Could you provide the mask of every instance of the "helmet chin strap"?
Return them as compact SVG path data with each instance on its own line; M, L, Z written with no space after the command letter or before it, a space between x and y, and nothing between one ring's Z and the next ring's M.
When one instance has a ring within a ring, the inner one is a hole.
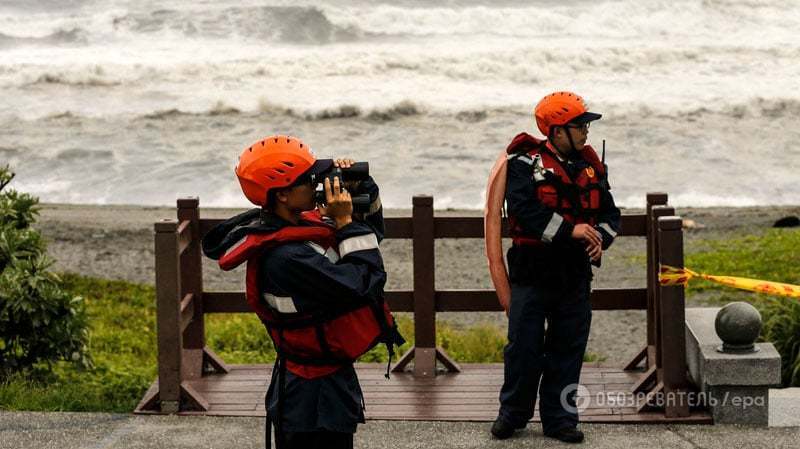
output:
M574 142L571 136L571 132L570 132L568 127L564 126L563 130L564 129L569 141L571 150L571 154L573 154L579 150L575 147Z

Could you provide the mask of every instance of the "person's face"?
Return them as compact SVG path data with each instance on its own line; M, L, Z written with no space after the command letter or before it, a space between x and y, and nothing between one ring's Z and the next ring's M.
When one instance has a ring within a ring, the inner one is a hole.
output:
M291 187L278 194L278 201L284 203L289 211L298 212L313 210L316 206L314 195L315 189L315 185L309 182L309 183L297 185Z
M587 142L589 130L589 123L581 125L568 124L562 127L557 128L555 145L563 149L571 150L570 140L566 133L569 133L575 148L579 150L583 148Z

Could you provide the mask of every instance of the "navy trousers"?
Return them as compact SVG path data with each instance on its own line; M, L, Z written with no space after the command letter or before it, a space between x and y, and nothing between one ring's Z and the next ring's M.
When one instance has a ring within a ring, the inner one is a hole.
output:
M500 405L499 417L514 427L521 428L533 417L537 393L539 397L539 408L544 434L550 434L563 428L577 426L578 415L574 408L574 388L570 395L565 389L572 384L578 384L591 322L590 277L565 284L523 285L513 283L509 316L508 343L504 350L504 382L500 395ZM562 405L562 392L566 392L567 408Z

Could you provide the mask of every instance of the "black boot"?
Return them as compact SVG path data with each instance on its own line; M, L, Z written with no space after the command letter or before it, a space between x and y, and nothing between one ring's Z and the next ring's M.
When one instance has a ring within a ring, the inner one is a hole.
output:
M582 443L584 440L584 435L581 431L574 427L565 427L551 433L545 434L545 436L556 439L563 442L568 443Z
M497 439L503 440L508 438L512 436L516 430L522 429L526 427L527 422L520 426L513 426L509 424L504 420L500 417L498 417L493 424L491 431L492 435Z

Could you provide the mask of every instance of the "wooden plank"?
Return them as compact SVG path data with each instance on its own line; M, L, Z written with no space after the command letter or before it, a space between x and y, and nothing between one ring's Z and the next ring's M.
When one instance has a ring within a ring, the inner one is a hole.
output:
M250 403L248 404L212 404L210 412L225 411L256 411L258 406L254 403Z
M179 320L181 333L184 333L189 325L192 321L194 317L195 312L194 307L194 300L195 296L191 293L187 293L181 301L180 306L180 318Z
M492 311L503 311L498 302L494 290L489 289L479 290L469 290L451 289L434 291L435 310L439 312ZM646 288L613 288L593 290L591 297L593 310L643 310L647 308ZM251 313L251 309L247 305L244 292L203 292L203 306L206 313ZM414 291L386 291L385 296L391 310L401 312L414 312Z
M447 238L484 238L484 230L483 217L436 217L434 224L434 235L436 239ZM508 237L507 220L503 220L503 235Z
M447 238L483 238L484 234L483 217L436 217L434 221L434 235L436 239ZM627 236L646 236L646 215L642 214L632 214L621 216L621 230L620 235ZM507 219L503 219L502 226L502 237L509 237L509 228Z
M413 229L411 217L384 217L385 232L385 238L390 239L408 239L412 238ZM203 236L215 226L223 222L225 219L212 219L206 218L200 220L200 235Z
M389 407L398 406L428 407L457 407L459 411L472 410L486 411L488 407L496 413L500 404L498 399L476 398L453 397L439 398L435 400L428 400L423 397L389 398L385 398L365 397L365 401L368 407L384 406ZM602 403L589 403L584 410L608 409L611 414L611 405Z
M450 290L439 290L435 292L437 312L493 311L503 311L498 301L494 290L489 289L481 290L463 290L454 289ZM594 290L591 295L592 306L593 310L645 310L647 306L647 291L643 288L611 288Z
M637 370L641 362L645 360L645 367L647 363L646 364L647 351L648 347L646 346L638 352L624 367L623 370L630 371ZM649 292L647 292L647 293L649 297ZM649 302L648 305L649 308Z
M206 373L210 372L216 374L227 374L229 371L228 365L212 350L205 345L202 350L203 368Z
M435 238L483 238L483 217L435 217ZM412 217L385 217L384 221L385 227L385 239L410 239L413 235ZM646 218L645 214L626 214L621 217L621 236L646 236L645 226ZM223 219L207 219L200 219L200 235L204 235L215 226L223 221ZM502 220L502 237L509 237L507 218Z
M413 224L411 217L384 217L385 234L385 238L390 239L408 239L413 237Z
M414 312L414 292L410 290L406 290L402 291L398 290L390 290L385 292L385 299L390 309L394 312Z
M251 309L247 303L244 292L232 292L228 291L214 292L207 292L203 291L202 296L203 308L206 313L251 313Z
M385 364L356 364L365 398L367 419L488 422L494 421L499 405L499 392L503 379L502 364L462 364L462 373L443 375L433 378L416 378L410 373L395 375L389 380L383 378ZM580 413L580 422L617 423L630 422L641 423L654 422L709 423L711 417L703 411L673 421L665 420L663 413L657 412L640 417L631 403L623 401L616 405L608 399L618 397L627 399L634 380L642 373L624 372L620 368L587 364L581 373L582 381L589 390L588 407ZM191 382L191 386L208 401L209 411L205 413L181 412L184 415L227 416L264 416L263 402L272 365L232 365L227 375L213 375ZM533 421L539 421L538 410L534 415Z
M406 367L413 359L415 351L415 349L413 346L402 355L398 361L391 368L391 373L402 373Z
M632 214L628 215L622 215L620 224L621 224L620 236L646 236L646 215L642 214Z
M252 311L246 301L245 292L219 291L209 291L202 294L203 302L202 300L205 313L251 313ZM413 291L408 290L404 291L390 291L385 291L385 298L391 310L401 312L413 312L414 301L413 298Z

